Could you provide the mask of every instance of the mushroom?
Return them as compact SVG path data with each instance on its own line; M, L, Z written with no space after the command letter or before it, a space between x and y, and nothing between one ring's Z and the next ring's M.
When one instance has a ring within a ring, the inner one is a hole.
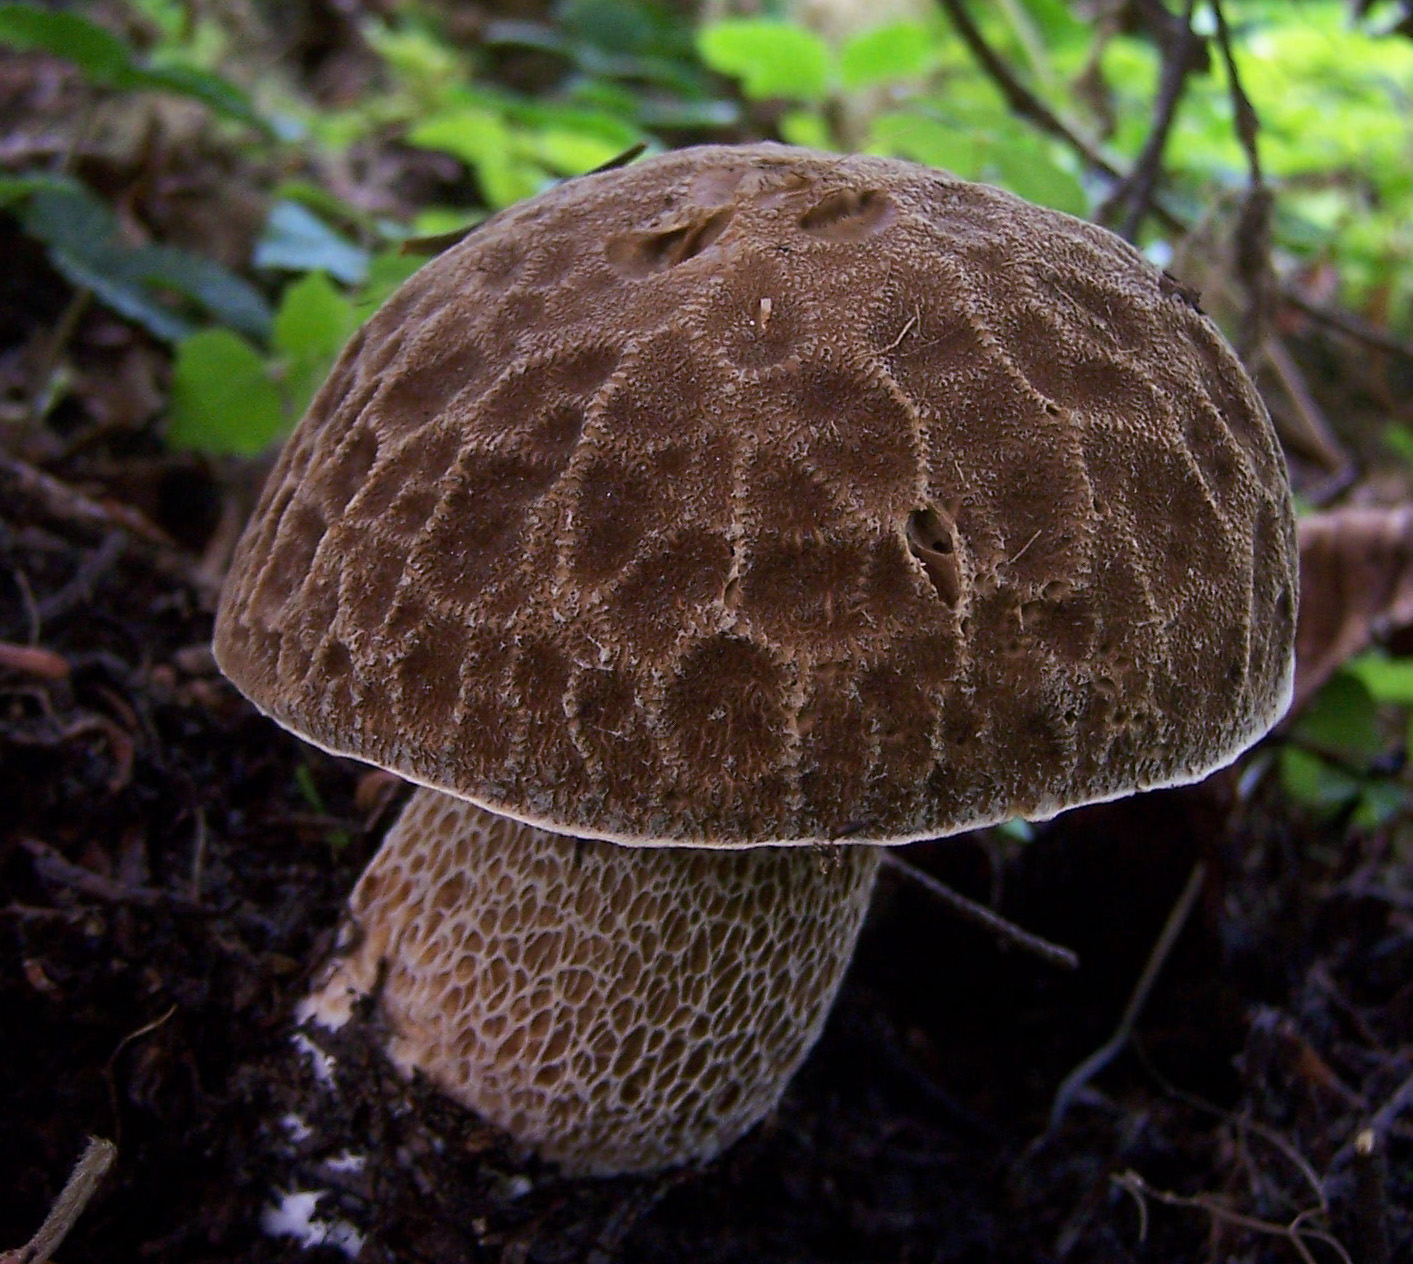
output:
M377 993L396 1059L571 1173L643 1170L709 1159L769 1111L822 1028L867 908L881 848L1197 779L1232 759L1283 714L1291 692L1296 576L1288 476L1264 407L1232 352L1190 294L1118 238L1094 226L920 165L762 145L693 148L571 181L495 216L408 281L356 335L285 448L237 552L218 614L215 644L220 667L261 709L314 745L395 771L418 788L353 894L344 944L304 1011L337 1026L359 996Z

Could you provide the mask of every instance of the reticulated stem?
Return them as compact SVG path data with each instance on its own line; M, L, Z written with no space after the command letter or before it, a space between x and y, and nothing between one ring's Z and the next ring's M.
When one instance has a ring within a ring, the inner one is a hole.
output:
M547 833L434 791L416 792L352 895L349 948L305 1005L305 1016L339 1026L386 966L380 1001L393 1036L389 1054L405 1069L419 1068L450 1095L511 1134L517 1142L575 1173L609 1174L706 1160L734 1141L773 1107L823 1026L863 921L878 868L878 848L858 844L829 848L632 848Z

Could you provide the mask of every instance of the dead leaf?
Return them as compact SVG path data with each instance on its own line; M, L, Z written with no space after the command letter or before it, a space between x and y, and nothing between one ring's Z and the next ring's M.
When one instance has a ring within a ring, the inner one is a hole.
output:
M1292 712L1297 711L1343 663L1392 630L1413 621L1413 505L1394 508L1343 508L1304 517L1298 524L1301 596L1296 641L1296 682Z

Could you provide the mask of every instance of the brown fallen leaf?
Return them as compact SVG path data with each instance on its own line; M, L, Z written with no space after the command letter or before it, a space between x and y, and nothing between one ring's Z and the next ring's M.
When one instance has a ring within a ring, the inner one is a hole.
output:
M67 660L57 653L40 646L21 645L0 640L0 670L47 680L66 680L70 673L70 666Z
M1413 505L1394 508L1346 507L1303 517L1298 524L1301 592L1296 642L1296 677L1292 713L1296 712L1344 662L1393 629L1413 622Z

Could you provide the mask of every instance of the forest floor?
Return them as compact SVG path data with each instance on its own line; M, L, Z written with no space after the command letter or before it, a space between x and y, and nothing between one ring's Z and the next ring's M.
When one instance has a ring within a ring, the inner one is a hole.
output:
M0 669L0 1258L33 1235L91 1134L116 1143L116 1162L55 1257L65 1264L144 1260L219 1264L287 1260L577 1262L1272 1261L1413 1264L1413 858L1392 833L1296 812L1267 770L1067 814L1022 843L993 832L907 848L909 861L1080 955L1081 969L1067 973L956 919L914 884L887 873L826 1033L771 1118L704 1171L577 1182L511 1154L495 1131L389 1070L363 1020L332 1042L337 1089L324 1082L320 1055L296 1039L292 1010L333 943L344 901L404 793L396 781L310 749L259 716L217 672L208 645L224 559L262 468L167 452L154 425L165 392L167 352L130 325L75 296L16 221L0 213ZM146 140L125 159L95 158L83 172L94 188L135 190L126 211L160 220L164 178L184 192L166 211L223 258L240 255L253 172L232 172L197 145L164 149ZM1125 1048L1050 1122L1057 1089L1115 1031L1179 897L1200 864L1200 888ZM0 99L54 123L74 87L53 65L0 63ZM331 1237L313 1249L271 1232L297 1192L322 1191L315 1214ZM35 425L33 382L63 361L66 397Z

